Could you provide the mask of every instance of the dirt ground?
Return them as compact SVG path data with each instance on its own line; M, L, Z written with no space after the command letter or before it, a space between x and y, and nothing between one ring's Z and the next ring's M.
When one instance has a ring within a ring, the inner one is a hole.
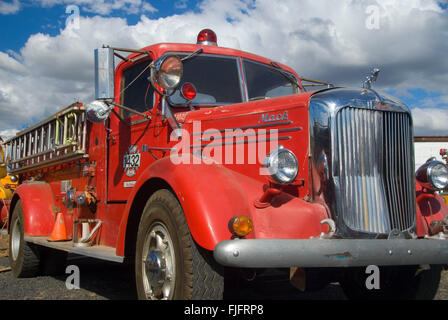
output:
M0 236L0 258L3 257L7 257L8 255L8 246L9 240L7 236L1 235Z

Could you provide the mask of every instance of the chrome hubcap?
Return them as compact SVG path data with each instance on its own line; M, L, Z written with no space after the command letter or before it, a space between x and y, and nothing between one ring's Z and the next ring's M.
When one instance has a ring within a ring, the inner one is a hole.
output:
M21 241L20 227L21 227L19 219L16 219L12 227L11 240L11 249L10 247L12 258L13 260L17 260L19 254L19 250Z
M175 278L175 261L173 244L166 227L162 223L158 222L152 226L145 240L143 255L142 268L145 293L148 299L155 300L165 300L172 299L174 294Z

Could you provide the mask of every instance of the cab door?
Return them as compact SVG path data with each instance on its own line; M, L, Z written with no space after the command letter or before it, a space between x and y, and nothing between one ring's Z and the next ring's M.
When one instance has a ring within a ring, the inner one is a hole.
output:
M120 84L120 95L117 103L145 114L152 116L150 120L140 115L135 114L116 107L110 117L108 143L108 156L107 189L109 202L125 202L135 185L141 172L155 160L148 151L148 146L153 144L156 133L154 129L159 117L151 115L155 102L155 98L154 91L149 81L150 71L149 65L151 62L150 58L124 67L122 72L118 72L117 76L117 80Z

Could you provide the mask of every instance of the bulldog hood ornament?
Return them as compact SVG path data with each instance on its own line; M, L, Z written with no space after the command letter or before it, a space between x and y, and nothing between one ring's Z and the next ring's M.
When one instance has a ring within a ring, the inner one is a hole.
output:
M366 89L371 89L373 83L375 83L377 79L381 69L375 68L367 78L365 82L363 84L363 88Z

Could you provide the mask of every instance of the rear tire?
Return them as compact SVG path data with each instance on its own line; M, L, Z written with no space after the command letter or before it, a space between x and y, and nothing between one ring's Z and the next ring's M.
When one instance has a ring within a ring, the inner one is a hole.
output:
M364 268L356 268L346 272L340 282L344 292L349 299L356 300L433 300L437 293L441 278L442 266L436 265L431 265L429 269L421 269L417 266L386 267L380 268L380 290L367 290L365 283L367 276Z
M39 248L32 244L28 244L24 239L24 225L23 210L21 201L19 200L14 209L11 221L9 249L9 262L14 276L18 278L25 278L37 276L39 272L40 256Z
M169 190L159 190L151 196L144 209L138 230L136 250L135 271L138 299L163 300L217 300L223 298L224 286L223 269L214 261L212 253L198 246L192 238L182 209L176 197Z

